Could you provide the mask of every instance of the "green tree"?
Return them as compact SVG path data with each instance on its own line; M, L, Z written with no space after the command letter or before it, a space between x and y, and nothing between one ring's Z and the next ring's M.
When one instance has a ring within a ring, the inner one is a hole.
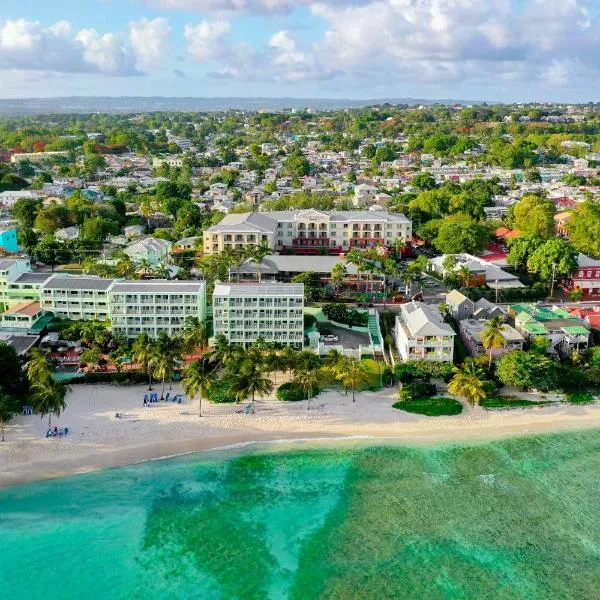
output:
M341 287L346 276L346 270L345 266L341 263L336 263L332 269L330 274L331 282L337 294Z
M571 276L577 268L578 262L578 253L569 242L561 239L552 239L547 241L536 249L530 256L527 262L528 271L538 274L542 280L546 281L550 280L554 271L556 276Z
M204 349L208 341L206 323L197 317L189 316L185 320L182 332L182 337L183 349L185 353L191 355L199 348Z
M32 228L38 213L42 206L42 202L40 200L31 198L21 198L17 200L12 209L13 216L18 222L21 227L28 228Z
M5 442L5 429L8 424L17 411L17 403L14 397L9 394L0 386L0 431L1 437L0 441Z
M555 233L555 225L554 221L555 207L552 201L546 198L535 195L526 195L513 207L514 220L515 228L522 233L536 235L546 238L554 237Z
M424 172L413 177L410 182L410 186L414 187L421 191L432 190L438 186L434 177L430 173Z
M480 403L480 401L486 398L485 383L483 376L483 369L473 361L471 360L465 362L462 366L454 368L454 375L448 386L448 390L451 394L465 398L472 406Z
M570 240L573 245L578 251L596 258L600 258L600 203L588 200L579 204L571 211L570 218L566 225Z
M493 351L501 349L506 344L506 340L502 332L504 325L502 319L499 317L493 317L487 324L481 336L483 347L489 351L489 368L491 368L493 356Z
M434 247L439 251L445 254L456 254L463 253L476 254L481 252L490 239L490 232L488 228L466 215L457 214L444 219L439 229L438 236L433 242Z
M511 385L526 389L537 389L546 391L552 389L557 383L557 372L555 362L545 354L534 351L528 352L517 350L506 353L499 358L496 369L496 375L500 381L506 385Z
M262 396L269 394L273 391L274 385L270 378L265 376L265 372L264 361L247 359L242 361L238 371L233 377L231 390L235 395L238 401L243 400L250 396L254 403L255 397L258 394Z
M358 387L363 384L368 380L368 371L364 363L360 360L353 358L349 358L346 362L344 371L341 375L340 380L346 388L349 388L352 392L352 401L355 402L355 393Z
M202 417L202 398L207 396L210 389L215 379L214 371L211 364L205 359L193 362L185 369L182 384L183 389L186 395L193 401L196 395L198 396L199 406L199 417Z
M164 398L165 387L167 379L171 380L177 363L181 356L180 345L179 340L170 337L164 331L159 334L154 347L154 354L150 361L150 366L156 379L162 381L161 394L161 400L165 399Z
M511 238L508 242L509 248L510 249L507 258L508 263L519 269L524 269L526 266L530 255L542 245L544 244L544 239L540 236L536 234L525 234L515 238Z
M151 363L155 353L155 344L148 335L144 333L139 335L134 342L132 348L132 359L147 373L149 380L149 385L148 390L152 391L152 372Z

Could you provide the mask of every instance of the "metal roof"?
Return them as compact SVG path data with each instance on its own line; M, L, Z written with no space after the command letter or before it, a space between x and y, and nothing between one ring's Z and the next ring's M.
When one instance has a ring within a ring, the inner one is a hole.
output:
M204 281L193 282L189 281L153 280L151 281L116 281L111 289L111 293L145 293L162 294L185 293L198 293L206 286Z
M9 283L42 283L54 275L50 273L22 273L14 280Z
M304 296L304 284L278 284L262 283L260 284L216 284L213 296L249 296L253 297L264 296Z
M46 283L44 284L43 289L56 289L79 290L93 290L106 291L113 284L114 280L112 279L97 278L93 277L75 277L55 276Z

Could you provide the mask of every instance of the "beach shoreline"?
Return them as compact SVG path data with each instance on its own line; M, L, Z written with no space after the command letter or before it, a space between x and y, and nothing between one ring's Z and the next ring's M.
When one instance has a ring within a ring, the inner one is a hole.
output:
M47 420L34 416L18 416L7 430L6 441L0 444L0 489L12 486L206 451L220 451L264 445L297 445L328 446L341 443L395 445L477 444L507 438L600 428L600 404L578 405L550 404L546 406L505 411L487 411L479 407L469 407L459 416L430 418L406 413L391 407L396 398L393 390L360 394L355 402L341 392L327 392L312 402L312 410L307 410L307 402L284 403L270 399L256 403L254 415L239 414L240 406L203 404L203 418L198 417L197 402L182 405L162 403L144 409L140 401L144 393L144 386L122 387L100 385L96 386L74 386L67 399L67 409L55 422L69 427L71 434L65 439L46 439Z

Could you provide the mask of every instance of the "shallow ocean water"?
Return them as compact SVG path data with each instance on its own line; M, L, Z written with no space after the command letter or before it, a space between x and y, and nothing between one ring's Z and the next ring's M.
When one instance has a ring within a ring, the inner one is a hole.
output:
M600 431L518 438L487 444L425 447L341 445L327 448L301 447L297 449L265 447L233 453L204 453L12 488L0 492L0 595L8 600L70 598L332 599L561 598L594 599L600 597Z

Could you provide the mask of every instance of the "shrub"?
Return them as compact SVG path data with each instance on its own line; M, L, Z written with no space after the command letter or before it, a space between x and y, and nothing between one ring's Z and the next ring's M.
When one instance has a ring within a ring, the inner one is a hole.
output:
M499 409L522 408L537 406L549 405L547 402L539 401L531 401L519 398L498 396L494 397L489 397L482 400L479 405L488 410Z
M232 378L228 376L226 376L213 383L207 395L209 401L216 403L235 403L237 400L236 396L231 392Z
M462 404L458 401L450 398L442 397L436 397L432 398L426 398L411 400L399 401L392 406L398 410L402 410L409 413L435 417L436 416L453 416L461 414L463 409Z
M572 392L567 394L566 401L571 404L588 404L594 402L595 398L591 393L587 392Z
M276 395L279 400L291 402L301 401L306 399L306 392L300 387L292 382L282 384L277 390ZM317 396L320 392L319 388L314 388L311 393L310 398Z
M414 400L428 398L435 396L437 390L435 384L423 382L412 382L414 383L403 386L399 391L398 395L400 400Z
M395 374L397 379L403 383L411 382L416 379L442 378L447 382L453 375L453 364L449 362L415 361L410 361L403 363L396 364Z
M316 317L314 315L310 314L304 314L304 329L309 329L316 325L317 321Z

